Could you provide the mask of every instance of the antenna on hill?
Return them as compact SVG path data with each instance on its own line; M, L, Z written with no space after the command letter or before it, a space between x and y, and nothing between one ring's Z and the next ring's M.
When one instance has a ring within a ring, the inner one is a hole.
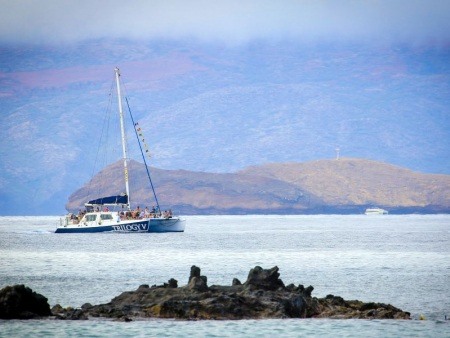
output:
M339 160L340 152L340 148L338 147L334 150L336 150L336 160Z

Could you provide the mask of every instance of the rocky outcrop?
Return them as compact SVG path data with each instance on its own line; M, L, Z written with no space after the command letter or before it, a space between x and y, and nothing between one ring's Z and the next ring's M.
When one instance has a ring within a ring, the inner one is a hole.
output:
M22 285L15 285L13 286L8 286L0 290L0 319L30 319L42 317L46 317L52 315L48 301L44 296L33 291L29 288Z
M331 295L324 298L312 297L313 286L307 286L290 284L286 286L279 277L279 270L276 266L270 269L263 269L258 266L250 270L246 282L242 283L235 278L230 286L207 285L207 278L200 275L200 268L192 266L187 286L179 287L177 281L173 279L159 286L142 285L135 291L124 292L106 304L96 305L84 304L81 309L64 309L59 306L53 307L52 312L57 318L66 319L85 319L91 317L101 317L127 321L137 318L211 319L254 319L277 318L324 318L409 319L411 315L389 304L375 303L364 303L356 300L347 301L340 297Z
M170 318L190 320L195 319L255 319L278 318L338 318L342 319L353 318L376 319L410 319L410 314L389 304L377 303L366 303L356 300L348 301L339 296L329 295L324 298L317 298L312 296L313 287L290 284L286 286L280 278L279 270L276 266L270 269L264 269L258 266L250 270L246 281L242 283L234 277L230 286L208 285L206 276L202 276L200 268L192 265L187 286L178 287L178 282L172 278L168 282L158 286L140 285L137 290L122 293L106 304L94 305L87 303L80 308L64 308L57 304L51 310L45 297L22 285L8 286L0 291L0 319L26 319L46 317L53 315L55 319L78 320L86 320L91 317L106 318L128 322L134 318Z

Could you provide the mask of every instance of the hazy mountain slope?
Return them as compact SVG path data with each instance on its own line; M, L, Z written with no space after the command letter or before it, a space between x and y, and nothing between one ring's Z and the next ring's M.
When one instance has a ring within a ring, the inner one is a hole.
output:
M151 167L152 177L162 209L172 208L175 212L200 214L219 213L240 213L250 211L260 213L280 212L305 209L316 198L309 195L305 196L300 189L290 184L276 179L259 176L240 174L223 174L199 172L193 172L182 170L162 170ZM66 207L70 210L77 210L85 205L84 203L99 196L115 195L124 192L124 185L123 180L113 179L123 176L123 163L119 161L105 169L97 175L86 185L72 194ZM144 165L133 161L130 164L130 190L130 199L135 207L137 204L149 206L155 205L149 182L147 178Z
M406 169L379 162L357 159L341 159L316 161L301 163L270 164L251 167L234 174L195 172L180 170L171 171L152 168L153 178L162 209L172 208L176 213L195 214L248 213L284 213L288 214L307 213L362 213L367 206L376 205L386 207L392 212L450 212L450 176L415 173ZM123 164L119 161L96 175L91 182L70 196L67 208L73 211L83 207L84 203L92 198L123 193L123 181L116 178L122 176ZM146 180L145 167L134 160L130 165L133 180L130 181L131 199L133 205L150 206L154 205L149 184Z
M347 159L314 161L305 163L294 163L270 164L248 168L240 172L249 175L257 175L281 180L293 184L307 192L317 196L329 205L381 205L392 208L403 207L422 207L445 206L450 207L450 175L442 175L423 174L399 167L384 163L359 159L351 159Z
M397 107L394 101L401 98L388 99L377 93L369 99L376 101L376 107L366 102L368 88L356 88L318 83L297 84L268 84L225 88L198 95L159 111L141 121L143 128L153 134L158 141L154 146L155 160L165 167L172 165L199 170L214 170L225 171L236 170L251 164L333 158L336 146L347 156L355 156L390 161L397 164L424 168L448 161L439 155L447 152L446 136L442 128L444 120L427 109L420 109L413 100L403 107ZM432 141L436 135L429 134L426 130L436 130L442 142ZM348 100L346 92L352 92L353 101ZM421 102L425 106L430 106L429 102ZM421 150L429 146L426 154ZM151 128L156 123L159 128Z
M248 166L274 162L300 162L334 157L335 148L340 147L342 156L367 158L391 163L423 172L450 173L450 132L449 126L450 88L450 48L427 46L406 48L400 46L372 47L361 45L318 45L260 42L234 47L185 41L153 41L147 44L129 41L98 40L76 45L53 47L2 47L0 55L0 197L5 206L0 214L52 214L61 212L68 195L92 177L94 160L115 66L121 66L125 91L136 119L140 122L153 155L151 164L159 168L214 172L231 172Z

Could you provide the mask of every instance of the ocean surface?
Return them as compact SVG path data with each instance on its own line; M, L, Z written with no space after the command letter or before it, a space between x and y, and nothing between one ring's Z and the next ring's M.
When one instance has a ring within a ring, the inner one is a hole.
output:
M450 337L450 309L450 215L425 215L343 216L337 215L287 216L260 215L256 216L189 216L185 233L159 234L127 234L109 233L87 234L54 234L59 217L0 217L0 287L16 284L24 284L47 297L50 305L79 307L86 302L93 304L105 303L122 292L137 289L141 284L160 285L172 278L178 280L179 287L187 284L191 266L195 264L208 279L208 284L230 285L234 277L244 282L250 269L256 266L267 268L278 266L281 278L286 285L292 283L314 286L313 296L323 297L330 293L348 299L388 303L411 313L414 319L409 321L391 320L346 320L312 319L217 321L142 320L127 323L106 320L70 321L45 320L13 321L0 320L0 337L153 337L160 336L185 337ZM422 314L427 320L417 320Z

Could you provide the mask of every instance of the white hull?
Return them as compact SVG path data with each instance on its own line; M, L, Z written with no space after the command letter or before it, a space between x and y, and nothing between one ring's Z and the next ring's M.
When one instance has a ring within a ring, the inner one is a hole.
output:
M152 218L133 222L121 222L117 224L112 226L114 232L149 232L154 233L177 232L184 232L186 220L179 218Z
M145 232L154 233L177 232L184 232L186 221L183 219L177 217L165 218L153 218L131 219L121 220L117 212L93 212L85 215L80 221L74 220L67 216L61 220L60 225L56 230L56 233L81 233L104 232Z
M388 214L388 211L380 208L367 208L365 212L366 215L384 215Z

